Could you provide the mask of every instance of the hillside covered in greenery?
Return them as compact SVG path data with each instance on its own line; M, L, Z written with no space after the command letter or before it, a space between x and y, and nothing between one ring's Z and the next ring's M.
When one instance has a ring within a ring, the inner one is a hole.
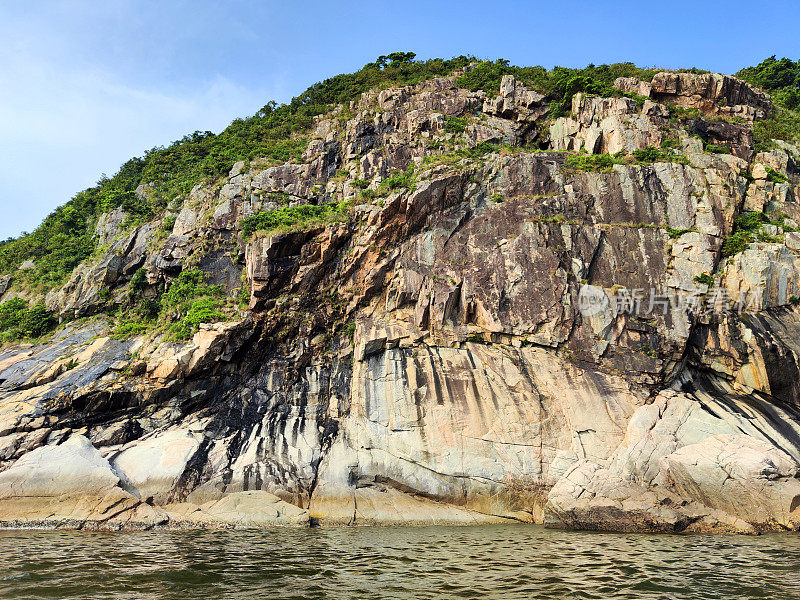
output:
M734 74L739 78L765 90L770 94L776 106L775 112L770 118L754 123L754 129L756 149L766 149L772 139L782 139L796 143L800 143L800 60L796 61L786 58L777 59L773 55L755 66L745 68Z

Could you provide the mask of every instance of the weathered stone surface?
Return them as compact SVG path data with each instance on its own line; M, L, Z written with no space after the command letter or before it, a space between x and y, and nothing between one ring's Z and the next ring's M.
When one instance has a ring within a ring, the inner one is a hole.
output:
M470 525L506 523L513 519L530 521L530 514L520 512L519 517L501 517L442 502L438 502L415 496L388 488L379 489L369 487L338 495L322 488L318 497L313 498L310 510L311 519L326 524L356 526L395 525L413 526L418 525Z
M0 498L6 498L17 496L53 496L100 493L116 486L119 480L108 463L84 436L74 436L59 446L42 446L20 458L13 466L0 474Z
M69 316L76 317L86 316L97 312L106 300L102 292L108 285L113 284L119 279L122 266L122 259L116 251L109 251L95 263L85 263L79 266L73 273L68 283L63 287L47 294L45 301L47 308L65 318Z
M538 136L535 127L535 122L544 117L548 111L549 105L544 96L532 90L527 89L511 75L505 75L502 79L498 96L485 99L482 112L495 118L513 122L512 133L506 141L513 143L528 142L533 141ZM475 144L496 137L506 138L502 134L498 136L485 133L481 135L479 129L474 129L472 134ZM504 127L494 127L494 131L502 131ZM500 125L496 120L492 125Z
M8 526L36 526L75 527L84 526L87 522L102 523L136 506L139 502L117 486L119 480L108 463L84 436L74 436L59 446L51 445L43 446L26 454L0 475L0 522Z
M661 144L667 125L666 118L668 114L666 110L654 110L655 106L645 106L640 110L634 101L628 98L602 98L589 96L579 93L572 98L572 110L574 117L563 117L556 119L550 127L551 142L555 150L584 150L589 153L605 153L630 152Z
M308 512L284 501L271 494L261 491L248 491L229 494L218 500L210 501L200 505L188 503L170 504L164 508L170 519L168 526L178 528L213 528L254 529L268 527L303 527L309 524Z
M742 297L751 298L754 303L753 308L778 306L788 304L790 296L800 296L800 256L794 252L786 245L779 243L758 243L753 244L746 250L728 259L725 266L723 284L732 298Z
M122 233L122 227L127 215L120 207L100 216L95 227L95 232L98 238L98 244L102 246L111 242Z
M765 116L773 109L768 95L740 80L726 75L714 74L698 74L675 72L662 72L656 74L651 83L651 97L660 102L671 103L687 108L696 108L704 112L728 114L751 120Z
M706 505L726 512L763 528L793 528L800 525L800 482L796 478L800 465L793 459L767 442L743 435L725 434L704 439L701 443L686 446L661 459L666 478L670 481L681 496L699 499Z
M12 281L12 277L9 275L0 276L0 299L8 289Z
M111 466L120 477L122 487L144 500L151 498L160 504L164 503L184 472L188 463L198 450L202 437L185 430L168 430L126 445L111 458Z
M114 304L130 310L129 281L141 268L139 297L155 299L184 268L200 268L222 291L231 314L250 290L250 306L228 322L204 324L189 342L169 341L160 330L118 341L107 318L67 324L41 343L0 348L0 486L7 481L0 520L12 524L103 528L303 526L309 524L468 524L514 520L599 530L730 533L797 528L798 468L800 461L800 317L791 297L800 295L797 189L800 151L787 143L754 155L750 122L771 109L761 93L726 76L663 73L649 83L621 79L617 88L648 98L573 96L573 115L548 122L549 100L510 77L503 78L498 96L459 89L455 76L362 94L358 101L316 118L302 159L280 165L270 158L238 163L214 185L199 184L183 202L169 203L175 226L167 232L160 218L125 232L121 214L105 216L98 230L109 249L78 267L65 285L47 295L48 306L61 316L88 315ZM241 220L258 211L344 200L351 213L335 222L242 235ZM748 249L724 260L720 253L740 211L780 211L788 217L763 226ZM564 151L630 153L666 142L675 154L650 162L633 158L596 171L568 166ZM671 120L667 103L746 121L715 119ZM718 309L711 299L762 292L761 305ZM704 142L728 146L733 154L704 153ZM384 179L411 166L414 182ZM41 487L35 496L19 496L17 484ZM6 296L24 292L5 281ZM597 301L587 313L586 296Z

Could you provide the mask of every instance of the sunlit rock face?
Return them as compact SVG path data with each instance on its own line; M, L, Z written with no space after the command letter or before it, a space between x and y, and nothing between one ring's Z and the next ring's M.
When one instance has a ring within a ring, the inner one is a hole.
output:
M365 94L350 106L318 118L302 163L239 163L221 183L195 187L168 227L153 221L125 231L123 214L111 213L97 224L106 250L79 266L64 286L47 295L47 306L64 318L92 315L126 294L135 271L145 269L149 290L168 282L184 269L198 267L233 297L246 296L241 319L203 325L189 342L173 342L152 333L116 340L110 319L102 316L68 323L43 343L0 350L0 519L4 524L110 528L303 526L309 524L487 523L513 519L571 528L631 531L753 532L800 526L800 341L800 239L788 222L798 218L799 150L789 145L756 154L749 124L772 110L768 96L727 76L661 73L650 82L618 79L617 86L632 97L604 98L575 94L571 115L550 119L547 99L506 75L495 98L458 88L455 76ZM242 235L242 220L261 211L350 199L350 216L293 229ZM783 225L765 224L763 239L726 258L722 249L741 210L784 212ZM668 141L674 150L653 160L617 161L600 169L583 168L568 157L645 151ZM669 103L716 116L687 126L671 118ZM411 167L414 183L383 187L380 182ZM730 145L731 154L706 154L699 136L707 143ZM770 182L767 167L784 177Z

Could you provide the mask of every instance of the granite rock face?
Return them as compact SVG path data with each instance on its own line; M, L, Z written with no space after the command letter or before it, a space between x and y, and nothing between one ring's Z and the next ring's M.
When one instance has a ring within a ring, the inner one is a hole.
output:
M623 91L649 97L662 104L672 104L685 108L695 108L707 113L745 118L751 121L758 118L762 118L772 110L771 100L767 94L745 82L730 76L713 73L698 74L686 72L663 72L655 74L651 82L642 82L635 78L619 78L614 84Z
M483 523L514 520L596 530L720 533L796 529L800 526L800 310L793 299L800 296L800 243L789 222L798 217L799 150L784 144L756 155L749 122L770 112L769 97L728 76L661 73L650 82L619 80L616 87L642 98L573 96L572 115L549 119L549 100L508 75L495 98L458 88L455 76L363 94L358 101L319 118L301 163L240 162L216 186L197 186L174 212L170 232L158 220L125 231L123 215L110 214L97 227L109 250L78 267L66 285L48 294L47 305L63 317L92 315L125 300L130 278L142 268L151 294L192 264L233 297L249 291L249 309L229 323L204 324L192 340L178 344L153 333L115 340L109 319L99 316L66 324L47 342L0 349L0 521L6 524L110 528L291 526L337 524ZM353 206L347 218L297 229L242 236L241 220L259 211L346 200ZM747 210L783 212L784 220L762 225L761 240L729 258L721 255L737 214ZM675 149L653 161L633 159L593 171L569 162L569 152L632 154L666 142ZM698 110L714 119L675 120L667 103ZM729 144L732 154L706 154L696 134L708 142ZM413 185L380 185L397 171L413 172ZM783 175L781 184L768 180L766 166Z

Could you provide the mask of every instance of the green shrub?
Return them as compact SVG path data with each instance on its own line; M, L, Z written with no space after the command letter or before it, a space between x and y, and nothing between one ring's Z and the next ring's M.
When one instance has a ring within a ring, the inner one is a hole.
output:
M347 323L345 329L345 333L349 340L352 346L356 329L356 323L351 321Z
M702 274L694 277L694 281L700 284L710 287L714 286L714 279L711 275L707 273Z
M165 216L160 227L162 231L169 232L173 230L175 223L177 219L177 215L173 213Z
M199 270L186 270L181 273L170 285L166 292L161 296L159 322L166 326L169 336L175 339L188 339L197 332L200 323L223 320L225 316L222 310L222 303L224 296L222 288L216 285L212 286L207 284L205 273Z
M226 316L221 309L221 303L219 299L211 296L205 296L191 302L183 318L169 326L168 332L170 336L176 339L189 339L197 332L201 323L210 323L224 320Z
M352 182L352 186L360 189L364 189L368 187L369 185L369 181L362 179L354 179Z
M717 154L730 154L730 150L728 147L715 144L709 143L705 145L705 151L710 153Z
M131 321L123 320L116 326L111 336L112 337L119 340L124 340L139 335L146 334L152 327L151 323L139 321Z
M53 330L57 324L55 316L42 304L37 304L29 308L25 300L15 298L0 304L0 338L4 341L12 341L24 338L37 338Z
M241 224L243 234L246 238L256 231L272 231L278 229L301 229L316 224L320 224L342 218L347 214L345 203L330 203L321 205L303 205L292 207L282 207L276 210L262 211L244 219ZM363 189L362 194L368 191Z
M251 281L247 274L247 270L243 269L240 277L241 285L237 294L238 303L240 308L247 308L249 305L251 293Z
M800 108L800 98L797 93L800 86L800 61L793 61L788 58L778 59L773 55L757 65L740 70L736 76L756 86L772 92L773 100L784 107L795 110Z
M494 152L498 149L498 145L491 142L483 142L467 149L458 150L458 154L468 158L475 159L481 158L487 154Z
M758 230L763 224L771 222L770 220L763 212L757 211L753 211L751 212L746 212L736 216L734 220L734 231L745 231L752 232Z
M56 327L57 321L54 316L44 305L40 303L23 312L22 318L20 324L20 330L24 337L38 337L44 335Z
M668 104L669 115L669 119L674 122L683 122L688 120L703 119L703 114L698 108L687 108L672 104Z
M139 268L134 274L129 284L128 291L128 295L131 300L139 298L147 285L147 280L145 271L143 268Z
M644 149L637 149L633 151L633 156L636 161L641 164L646 164L671 160L675 155L671 152L662 150L653 146L649 146Z
M785 176L779 172L769 166L765 167L767 173L767 177L768 181L776 183L785 183L790 180Z
M170 284L166 292L158 298L141 298L135 307L120 315L113 336L119 340L157 330L167 333L168 338L175 340L186 340L196 333L201 323L220 321L227 317L224 308L225 296L221 286L207 285L205 272L195 269L182 271Z
M799 297L795 295L791 295L789 299L789 303L795 306L800 305L800 297Z
M509 74L519 75L519 68L510 66L508 60L503 59L499 59L495 61L482 61L478 63L456 80L457 85L472 91L482 90L491 95L496 95L499 91L501 80L504 75Z
M123 340L133 336L143 334L158 328L159 318L162 311L162 306L160 300L156 298L141 298L132 309L127 310L119 315L112 336L117 339Z
M753 125L753 140L755 151L767 151L773 148L772 139L784 140L791 143L800 144L800 112L789 110L784 108L778 107L769 118L755 121Z
M624 158L617 156L613 156L607 153L601 154L587 154L580 153L568 155L565 160L566 165L572 170L581 171L590 171L609 172L615 164L625 164L626 162Z
M751 233L747 231L738 231L727 237L724 242L722 248L722 254L726 257L732 256L746 250L753 241L753 237Z
M464 132L466 128L467 123L467 119L463 118L447 116L445 119L445 125L444 130L449 133L460 134Z
M381 183L381 187L384 187L393 190L400 188L412 189L414 185L413 174L413 168L409 167L406 171L395 171Z
M727 238L723 244L722 251L724 256L730 256L748 248L750 243L757 239L762 242L775 243L782 241L780 237L767 234L763 231L762 226L768 224L783 227L786 215L780 212L767 214L759 211L751 211L735 216L733 234Z
M138 303L135 309L135 313L140 317L148 321L151 321L157 318L161 310L161 303L156 298L142 298Z
M767 243L779 243L783 241L780 236L772 235L768 234L763 231L757 232L757 237L759 241Z
M684 234L693 230L691 229L681 229L669 227L666 227L666 231L671 239L676 239L680 237Z
M679 148L680 144L678 138L665 138L661 143L661 148L665 150L670 150Z
M14 298L0 304L0 331L6 331L18 327L21 322L23 313L27 308L27 302L19 298Z

